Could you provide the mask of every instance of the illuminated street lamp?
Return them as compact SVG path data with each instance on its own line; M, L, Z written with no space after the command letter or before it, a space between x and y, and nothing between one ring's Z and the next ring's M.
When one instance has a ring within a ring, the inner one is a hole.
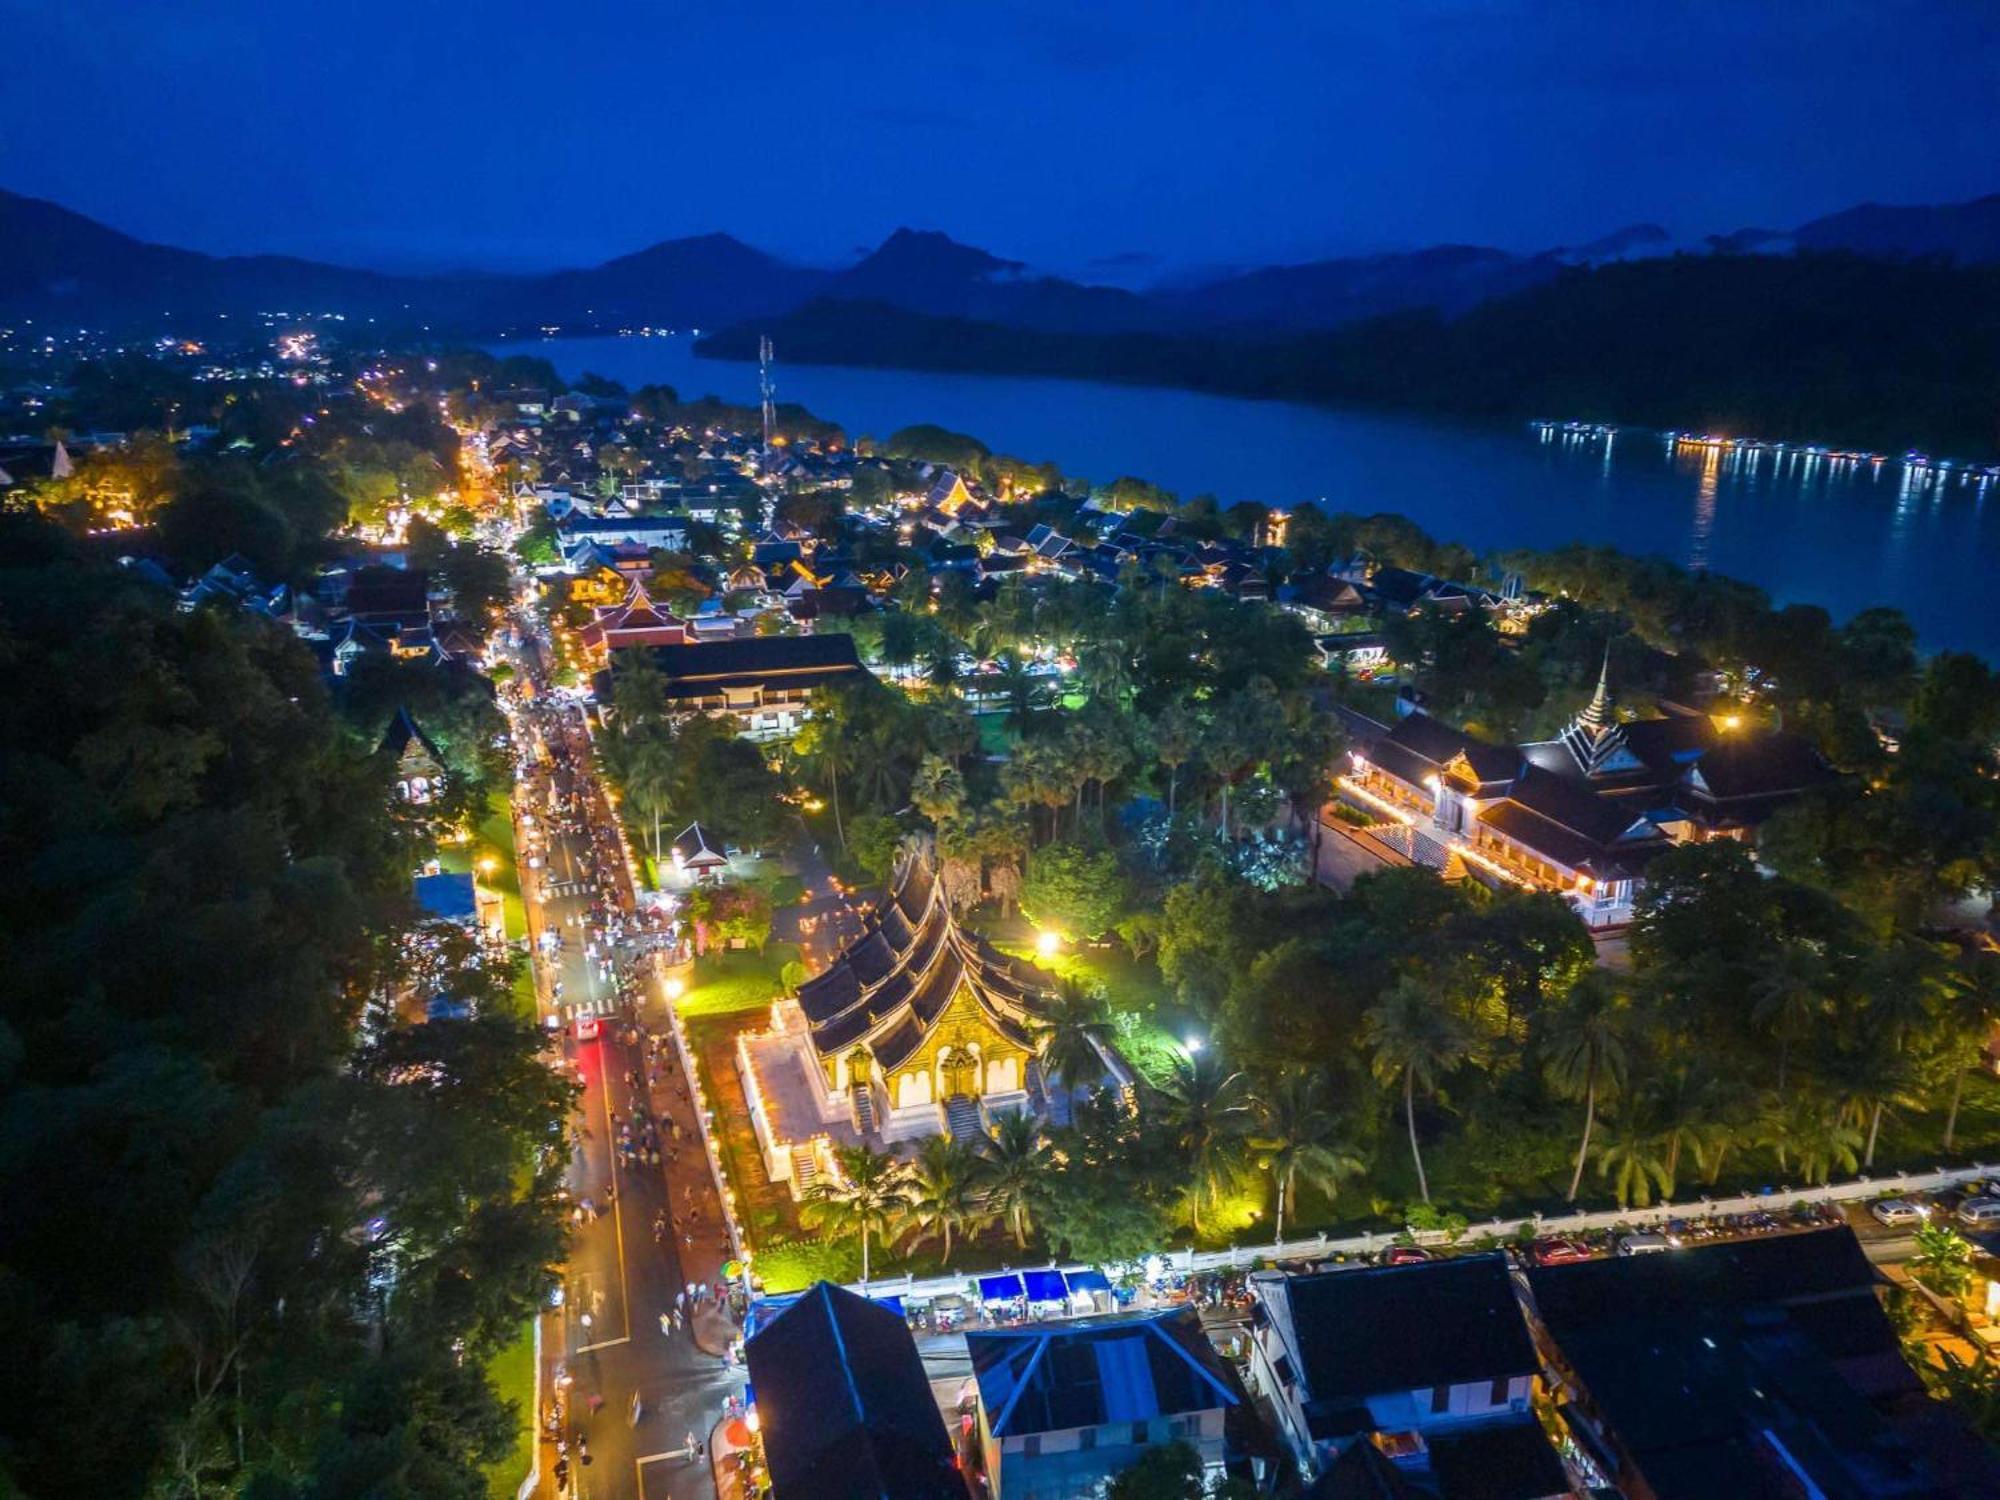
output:
M664 981L664 991L669 1001L678 1001L685 993L685 981L678 976L671 976Z
M1038 930L1035 942L1036 950L1039 956L1046 958L1054 957L1060 950L1062 938L1059 933L1049 930Z

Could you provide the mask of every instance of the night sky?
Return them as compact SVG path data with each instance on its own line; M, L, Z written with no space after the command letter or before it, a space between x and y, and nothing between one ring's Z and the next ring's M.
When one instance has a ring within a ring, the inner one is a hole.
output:
M721 229L793 258L838 263L902 223L935 229L1045 267L1134 281L1160 272L1467 240L1526 250L1581 243L1631 221L1655 221L1686 238L1753 225L1782 228L1859 201L1942 202L2000 190L2000 4L1825 0L1602 0L1577 4L1115 0L1018 3L609 0L324 0L0 0L9 82L0 89L0 186L54 199L145 237L216 252L275 250L398 269L472 265L518 268L592 262L662 238Z

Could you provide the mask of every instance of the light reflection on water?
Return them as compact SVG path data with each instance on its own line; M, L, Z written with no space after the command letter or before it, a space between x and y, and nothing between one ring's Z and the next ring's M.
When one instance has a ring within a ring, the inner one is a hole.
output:
M1759 583L1780 600L1822 603L1838 620L1872 604L1891 604L1908 612L1927 646L1973 649L2000 660L2000 611L1990 603L2000 567L2000 526L1980 484L1961 475L1787 452L1684 450L1623 433L1624 440L1534 432L1521 425L1482 427L1357 408L1327 408L1086 381L786 364L778 349L778 393L859 434L885 435L906 424L932 422L979 437L994 449L1100 481L1138 474L1179 493L1289 505L1307 500L1358 513L1400 511L1436 535L1491 550L1586 541L1669 558ZM548 357L569 378L591 369L632 386L662 380L690 397L710 392L751 407L757 401L755 365L696 359L684 338L531 340L512 348Z

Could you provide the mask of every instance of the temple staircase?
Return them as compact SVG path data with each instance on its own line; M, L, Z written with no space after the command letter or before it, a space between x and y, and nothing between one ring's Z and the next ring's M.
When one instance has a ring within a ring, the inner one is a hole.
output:
M802 1199L818 1180L819 1175L815 1154L808 1145L793 1145L791 1151L793 1189L795 1198Z
M948 1132L953 1139L976 1143L985 1137L986 1131L978 1100L971 1096L959 1094L946 1099L945 1112Z
M871 1086L865 1083L854 1084L852 1091L854 1122L858 1131L864 1136L876 1135L878 1127Z

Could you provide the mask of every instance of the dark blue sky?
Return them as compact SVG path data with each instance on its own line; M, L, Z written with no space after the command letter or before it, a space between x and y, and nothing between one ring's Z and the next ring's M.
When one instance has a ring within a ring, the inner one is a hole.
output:
M9 82L0 91L0 186L56 199L137 234L212 251L279 250L376 265L544 265L598 260L664 237L721 229L793 257L834 262L907 222L1065 271L1124 256L1125 269L1247 262L1460 240L1531 249L1587 240L1624 223L1652 219L1687 237L1754 224L1781 227L1860 201L1943 201L2000 190L2000 4L1835 0L1589 0L1573 3L1230 0L992 0L711 0L477 0L0 0Z

